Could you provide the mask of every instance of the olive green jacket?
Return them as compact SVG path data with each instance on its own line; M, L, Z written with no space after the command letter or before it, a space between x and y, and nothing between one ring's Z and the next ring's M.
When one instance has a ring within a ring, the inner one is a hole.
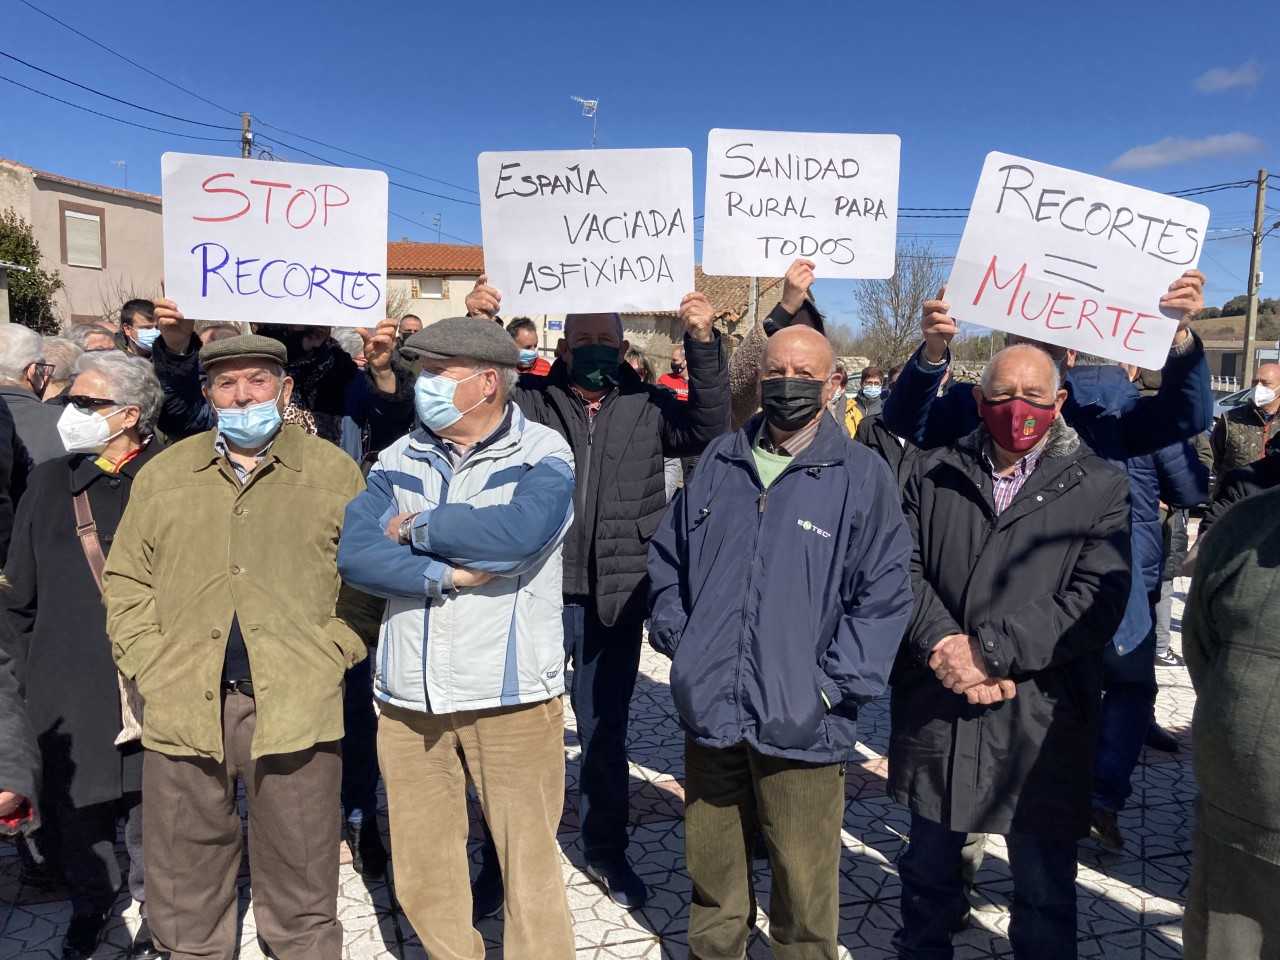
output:
M340 448L286 424L242 487L230 462L215 450L216 430L192 436L158 455L140 471L110 551L104 577L107 625L116 663L124 676L135 679L144 700L143 745L173 756L223 757L221 680L232 616L238 616L250 664L257 708L252 757L289 753L343 737L342 685L346 669L365 657L370 599L342 585L335 564L346 504L365 487L359 468Z

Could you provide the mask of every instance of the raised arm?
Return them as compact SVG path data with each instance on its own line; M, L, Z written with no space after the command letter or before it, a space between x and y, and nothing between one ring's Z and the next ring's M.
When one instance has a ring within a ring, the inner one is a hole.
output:
M155 319L162 335L152 347L152 366L163 389L163 401L157 428L172 442L211 428L216 419L213 409L203 395L198 354L202 343L195 334L193 321L185 317L174 301L162 298L155 303Z
M659 400L663 415L663 451L671 457L700 455L709 442L729 428L730 413L729 368L719 334L713 328L714 309L704 293L691 292L685 296L680 307L680 315L686 326L684 343L690 388L688 402L681 402L672 395L664 395Z

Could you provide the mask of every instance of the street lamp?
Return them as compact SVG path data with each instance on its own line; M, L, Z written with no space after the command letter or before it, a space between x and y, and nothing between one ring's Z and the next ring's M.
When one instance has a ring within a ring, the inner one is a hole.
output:
M599 100L595 99L586 99L576 96L570 98L582 106L582 117L592 119L592 141L591 146L595 149L597 142L597 113Z

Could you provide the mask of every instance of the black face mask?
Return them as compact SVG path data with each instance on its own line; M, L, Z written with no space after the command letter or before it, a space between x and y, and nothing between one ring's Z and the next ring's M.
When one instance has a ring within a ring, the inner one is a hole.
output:
M762 405L766 420L770 425L781 431L794 431L804 426L814 419L822 408L822 396L825 380L791 377L782 377L762 380Z

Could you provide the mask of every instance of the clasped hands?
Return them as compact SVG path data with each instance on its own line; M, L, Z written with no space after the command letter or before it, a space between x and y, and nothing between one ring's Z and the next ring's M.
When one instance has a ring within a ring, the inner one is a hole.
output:
M967 634L953 634L945 637L934 646L928 664L942 684L957 695L963 695L971 705L989 705L1016 698L1016 685L1011 679L990 677L973 640Z

